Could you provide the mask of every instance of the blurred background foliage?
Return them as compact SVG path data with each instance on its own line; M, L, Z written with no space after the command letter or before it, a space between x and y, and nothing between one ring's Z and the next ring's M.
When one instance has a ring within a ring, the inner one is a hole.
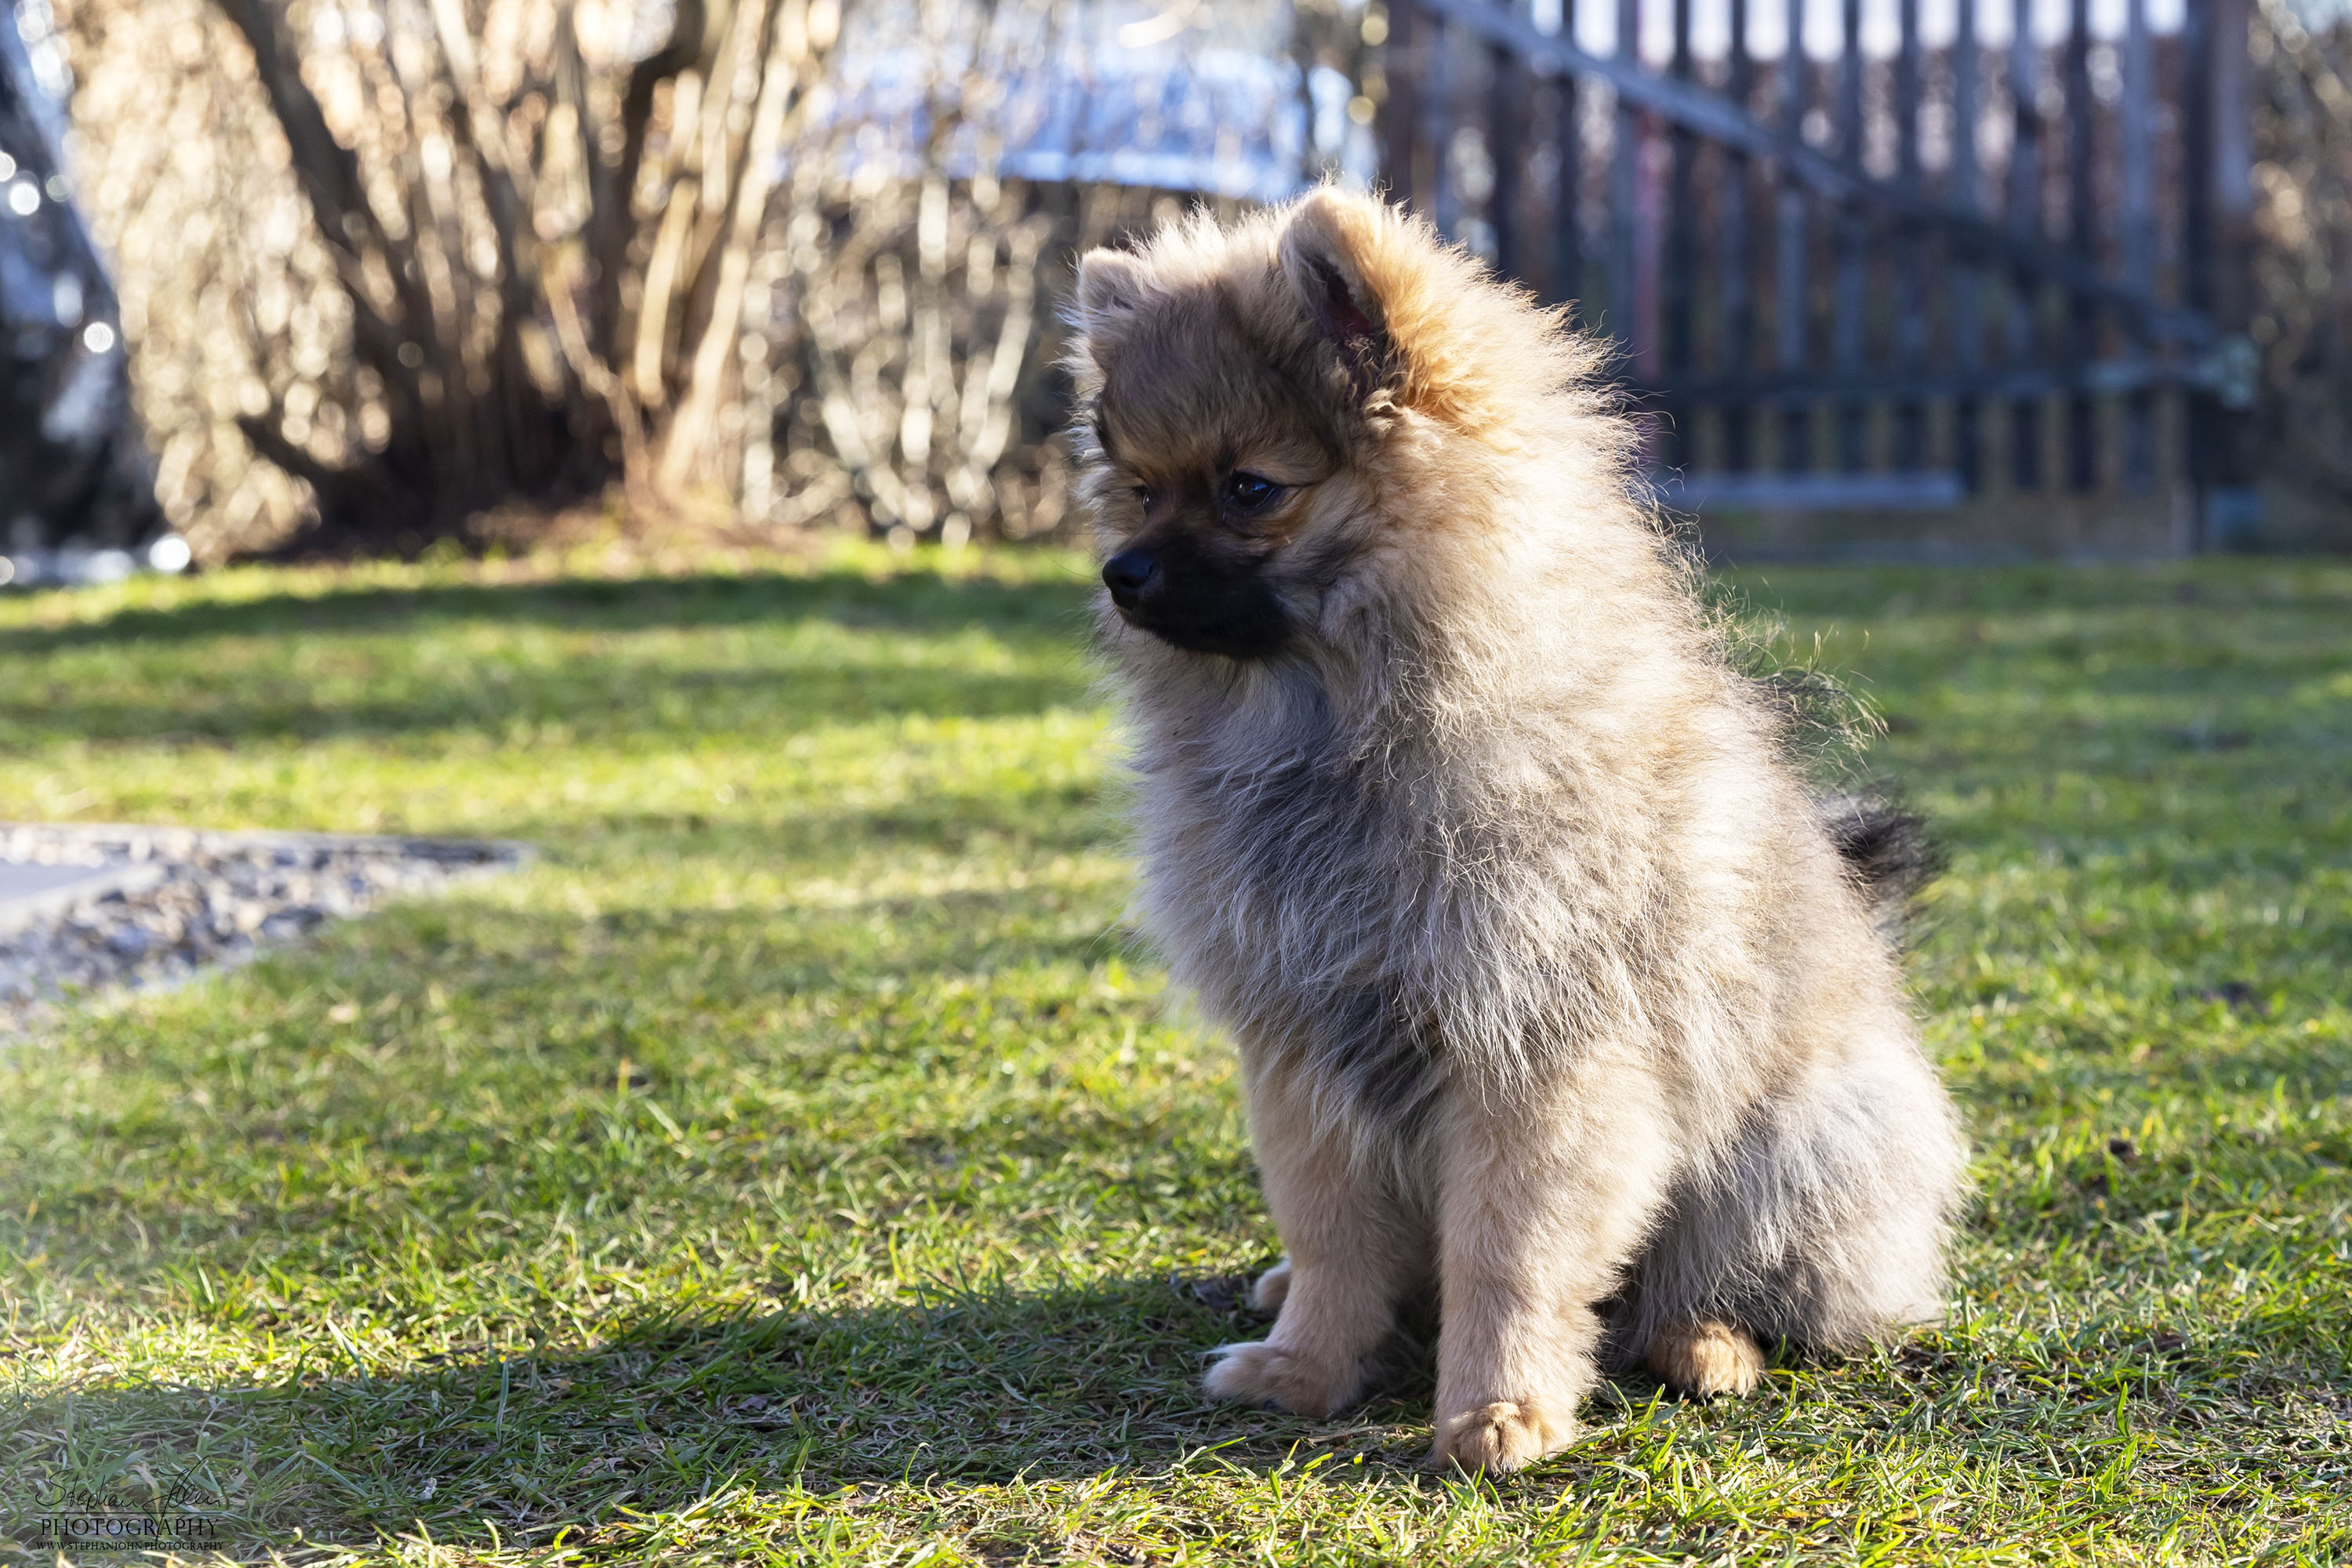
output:
M1361 0L1240 6L992 0L56 0L55 37L73 79L73 187L116 277L130 391L146 434L161 513L206 563L268 552L413 554L437 540L521 544L572 518L679 522L754 544L822 527L936 541L1052 537L1065 529L1057 302L1076 251L1184 209L1276 198L1331 170L1369 178L1385 12ZM2352 509L2352 15L2318 0L2262 0L2253 16L2261 424L2266 462L2332 507Z
M1075 250L1181 209L1286 195L1311 173L1302 147L1283 145L1302 30L1346 31L1340 13L1284 7L1155 29L1152 12L1027 0L59 0L58 24L73 68L80 195L120 274L121 321L163 510L204 561L272 551L413 553L436 539L510 540L578 502L760 537L828 525L941 540L1052 535L1063 522L1055 297ZM1170 56L1192 68L1164 125L1103 114L1132 84L1091 79L1107 55ZM1213 122L1240 79L1258 142Z
M2261 244L2256 258L2257 310L2252 332L2265 356L2263 433L2274 459L2301 483L2325 492L2336 505L2352 509L2352 9L2264 0L2255 14L2252 43L2255 70L2256 217Z

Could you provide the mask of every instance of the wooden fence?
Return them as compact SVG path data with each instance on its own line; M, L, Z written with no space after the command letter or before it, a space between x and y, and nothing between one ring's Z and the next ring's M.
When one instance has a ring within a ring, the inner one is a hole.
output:
M2249 340L2248 0L1945 0L1924 27L1922 0L1391 0L1384 49L1383 179L1440 225L1621 342L1628 381L1654 420L1654 460L1666 498L1700 511L1937 509L2031 497L2129 503L2168 513L2174 543L2194 549L2225 537L2248 502L2244 423L2257 363Z

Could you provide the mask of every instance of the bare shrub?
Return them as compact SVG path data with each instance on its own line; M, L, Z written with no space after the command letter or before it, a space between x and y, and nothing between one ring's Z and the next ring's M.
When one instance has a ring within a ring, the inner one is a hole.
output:
M1060 420L1052 299L1085 232L1066 192L999 175L1008 86L1037 72L1057 42L1055 5L913 0L862 8L844 49L866 69L842 73L791 153L792 174L754 262L745 300L739 400L719 436L742 465L734 488L746 526L793 529L824 521L955 542L981 534L1022 536L1052 530L1061 519L1061 469L1045 443Z
M738 329L737 306L784 147L811 105L839 24L834 0L680 0L653 47L632 37L635 5L530 0L73 0L62 8L86 84L76 100L98 226L120 258L141 409L160 439L164 504L208 557L269 542L310 510L312 545L331 549L414 548L501 501L587 494L615 476L657 504L709 478Z
M679 0L651 39L629 0L67 0L85 85L77 100L96 223L120 259L140 406L160 446L163 502L205 559L269 547L297 532L307 549L413 549L520 500L562 501L619 480L640 508L672 509L699 494L752 530L847 522L905 538L1050 533L1061 521L1055 296L1076 248L1173 213L1181 199L1155 190L1037 183L1000 175L1005 92L1056 47L1057 0L876 0L845 19L833 0ZM845 31L863 37L863 76L840 69Z
M2283 0L2262 0L2254 24L2256 224L2261 241L2254 259L2258 304L2253 331L2263 354L2265 385L2260 417L2277 473L2328 497L2338 507L2352 507L2352 16L2339 15L2331 26L2313 29Z

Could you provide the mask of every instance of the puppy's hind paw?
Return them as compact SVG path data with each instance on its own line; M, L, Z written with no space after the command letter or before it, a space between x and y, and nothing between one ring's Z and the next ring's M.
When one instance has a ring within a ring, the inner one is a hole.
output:
M1725 1394L1741 1397L1754 1390L1766 1366L1763 1352L1753 1339L1744 1331L1719 1321L1705 1321L1662 1330L1653 1338L1646 1355L1647 1365L1663 1381L1679 1390L1703 1398Z
M1288 1296L1292 1273L1291 1263L1286 1258L1270 1268L1256 1280L1251 1291L1250 1303L1255 1311L1265 1314L1278 1313Z
M1352 1364L1342 1368L1326 1365L1264 1341L1219 1346L1204 1381L1205 1391L1213 1398L1261 1405L1270 1405L1302 1415L1321 1418L1354 1402L1361 1388L1362 1372Z
M1572 1414L1538 1401L1510 1402L1505 1400L1440 1418L1428 1468L1438 1471L1453 1468L1474 1473L1497 1474L1517 1470L1567 1447L1576 1435Z

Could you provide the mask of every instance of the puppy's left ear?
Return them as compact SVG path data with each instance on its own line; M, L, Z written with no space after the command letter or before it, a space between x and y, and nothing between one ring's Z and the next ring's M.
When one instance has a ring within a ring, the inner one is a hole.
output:
M1130 253L1099 247L1083 255L1078 263L1076 294L1077 327L1091 338L1097 339L1114 335L1139 312L1146 293L1144 264Z
M1350 195L1327 187L1303 197L1285 226L1278 246L1279 266L1318 335L1335 347L1360 397L1369 397L1395 370L1396 346L1391 334L1382 293L1375 279L1386 226L1394 221L1375 199Z

